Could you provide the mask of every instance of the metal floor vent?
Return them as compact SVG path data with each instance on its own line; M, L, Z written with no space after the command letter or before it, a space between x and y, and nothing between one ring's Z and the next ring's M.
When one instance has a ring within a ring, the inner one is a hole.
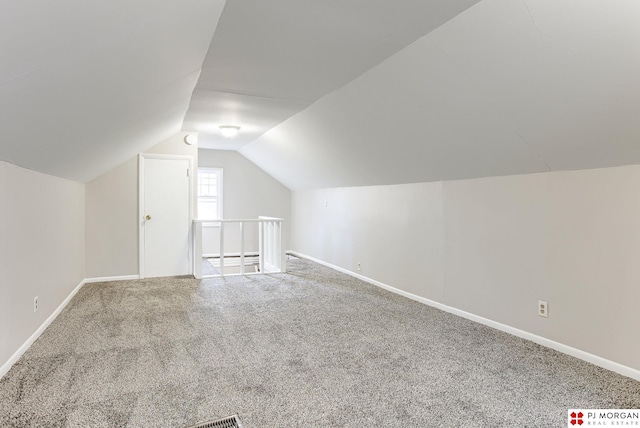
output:
M233 414L232 416L226 417L222 419L200 423L196 425L193 425L187 428L242 428L242 425L238 416Z

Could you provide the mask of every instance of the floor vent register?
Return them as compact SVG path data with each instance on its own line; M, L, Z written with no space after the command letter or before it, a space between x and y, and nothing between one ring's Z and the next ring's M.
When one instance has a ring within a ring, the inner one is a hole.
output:
M200 423L196 425L193 425L187 428L242 428L242 425L238 416L233 414L232 416L226 417L222 419Z

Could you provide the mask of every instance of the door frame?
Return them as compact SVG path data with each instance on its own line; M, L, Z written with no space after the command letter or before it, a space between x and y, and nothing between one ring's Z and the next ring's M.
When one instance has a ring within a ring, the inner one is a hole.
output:
M189 187L188 214L189 218L188 237L188 261L189 270L188 274L193 274L192 233L193 212L194 182L194 160L192 156L182 155L172 155L158 154L140 153L138 157L138 198L139 202L137 220L139 235L139 279L145 279L145 248L144 244L145 240L144 214L145 210L145 175L144 160L149 159L180 160L188 160L189 164L189 168L188 183Z

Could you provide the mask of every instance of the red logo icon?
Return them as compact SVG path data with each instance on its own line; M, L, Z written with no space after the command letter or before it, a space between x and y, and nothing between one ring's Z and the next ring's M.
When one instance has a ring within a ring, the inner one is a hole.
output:
M583 413L581 412L575 413L577 412L573 412L569 415L570 417L570 421L571 425L582 425L583 423Z

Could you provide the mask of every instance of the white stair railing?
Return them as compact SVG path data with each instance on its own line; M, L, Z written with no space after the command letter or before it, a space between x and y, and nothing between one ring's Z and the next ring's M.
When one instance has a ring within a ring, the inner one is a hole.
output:
M224 219L218 220L198 219L193 221L193 251L194 257L193 274L195 278L212 277L232 275L243 275L261 273L278 273L286 271L285 254L282 236L282 225L284 218L262 217L255 219ZM203 233L202 229L203 223L211 223L219 225L219 251L218 256L220 263L217 275L203 275L202 269L203 243ZM233 254L239 257L239 273L225 274L225 225L233 223L239 224L239 253ZM245 226L249 223L258 223L258 260L259 272L245 272L245 266L246 255L245 250Z
M269 217L261 217L259 219L259 233L260 241L259 245L260 261L260 271L265 273L274 272L283 272L285 264L284 253L282 246L282 219Z

